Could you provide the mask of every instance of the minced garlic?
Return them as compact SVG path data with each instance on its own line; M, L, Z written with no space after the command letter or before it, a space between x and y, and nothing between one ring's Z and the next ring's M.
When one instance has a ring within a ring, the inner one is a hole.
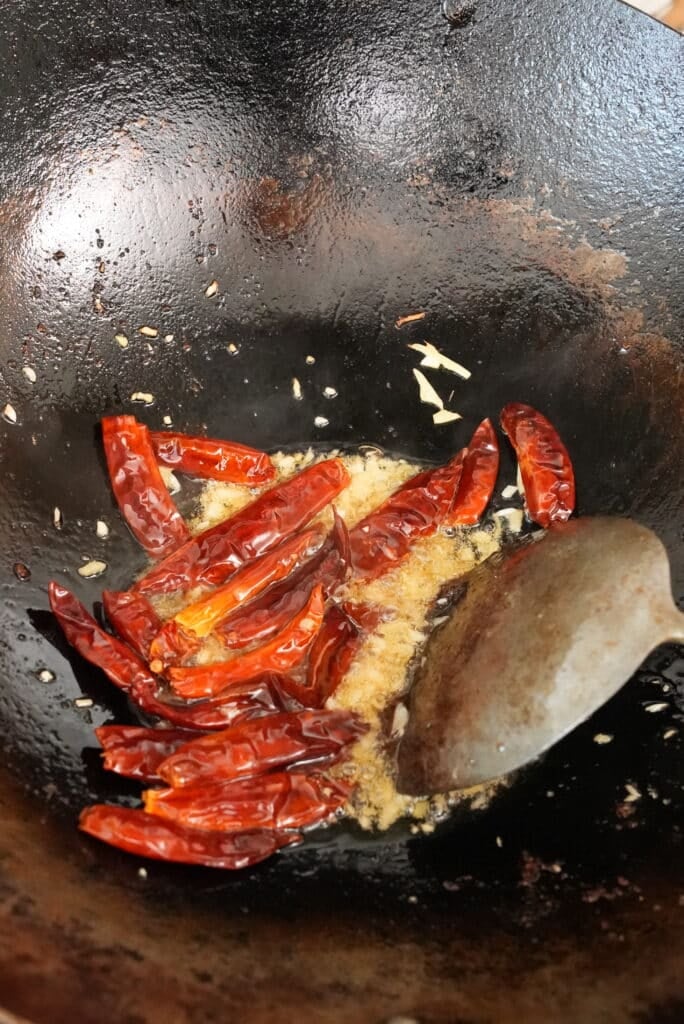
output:
M338 770L358 784L348 811L366 829L385 829L401 817L412 817L428 824L444 816L455 799L468 798L476 808L486 806L493 787L418 799L397 793L393 765L387 751L391 733L396 738L405 727L406 713L401 704L407 690L409 665L425 635L426 617L443 583L468 571L500 548L503 522L492 518L486 526L439 532L416 543L407 559L394 571L369 584L353 581L335 595L341 600L370 602L388 610L388 618L365 640L342 683L327 705L357 711L369 724L369 732L353 747L349 758ZM419 464L386 456L372 446L362 453L340 455L350 475L350 485L335 499L334 506L350 528L379 505L406 480L423 468ZM256 492L231 484L210 481L201 494L199 515L189 524L193 534L209 528L254 500ZM314 462L329 456L308 450L298 453L278 453L272 457L280 481ZM173 595L155 603L162 618L176 613L181 606ZM206 645L197 661L206 662L219 660L226 655L218 644ZM327 507L315 519L330 526L333 511ZM193 595L184 595L183 604Z

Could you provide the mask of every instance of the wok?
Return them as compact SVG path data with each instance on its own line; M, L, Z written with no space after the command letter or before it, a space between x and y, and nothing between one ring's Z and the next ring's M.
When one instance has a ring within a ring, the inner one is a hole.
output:
M92 604L102 584L75 574L84 558L104 557L109 588L123 586L144 561L113 506L95 433L99 415L132 410L143 420L266 446L373 442L414 457L439 460L462 444L475 423L513 398L539 406L555 421L574 456L582 513L629 514L655 528L670 550L675 598L684 598L683 515L684 472L681 41L675 34L618 3L456 2L318 0L73 3L16 0L0 11L1 82L0 341L2 348L2 459L0 653L0 1007L37 1023L114 1021L377 1022L400 1016L431 1022L584 1021L671 1022L683 1016L682 650L662 647L616 699L481 809L462 806L431 836L413 836L405 825L376 836L345 827L316 834L304 846L237 875L147 864L90 841L75 830L76 812L89 801L134 793L100 772L92 726L129 713L111 686L66 649L47 609L46 582L57 576ZM463 424L437 429L416 399L406 342L428 339L474 371L452 398ZM394 318L424 308L426 321L397 331ZM106 542L94 535L98 517L113 526ZM292 400L291 377L301 380L305 400ZM136 392L154 396L150 406L132 402ZM29 568L30 579L16 579L17 561Z

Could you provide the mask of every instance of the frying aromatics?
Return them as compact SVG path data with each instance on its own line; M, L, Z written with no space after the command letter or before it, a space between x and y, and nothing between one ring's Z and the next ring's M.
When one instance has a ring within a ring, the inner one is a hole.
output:
M103 438L112 486L122 514L141 546L157 560L128 591L104 591L106 615L119 636L104 629L72 593L55 580L48 587L51 607L70 644L109 678L158 727L110 727L97 731L108 769L144 781L164 780L171 788L144 792L144 810L92 807L82 814L81 828L123 849L165 859L227 867L245 866L300 838L297 830L327 824L346 813L366 828L386 828L401 816L414 816L427 831L461 793L415 799L396 792L393 750L409 720L405 702L413 666L431 629L439 625L440 592L498 550L504 531L513 532L512 515L483 518L495 489L499 463L498 441L490 420L483 420L468 445L442 465L423 467L366 446L356 454L299 452L273 456L226 441L151 432L129 415L104 419ZM568 455L550 422L528 406L512 403L502 412L502 423L520 460L528 516L544 526L567 519L574 506L574 480ZM175 506L161 471L169 467L211 479L201 496L199 513L189 525Z
M391 748L391 708L407 694L409 665L429 633L427 616L446 580L457 578L500 549L503 537L502 520L492 519L479 528L463 530L446 528L417 541L402 564L373 582L351 580L335 595L338 601L362 602L384 608L388 614L363 641L340 686L325 706L357 712L370 729L351 749L347 762L337 771L357 785L346 809L365 829L385 829L403 816L430 821L442 815L455 796L417 800L399 794L395 788ZM349 473L350 483L335 501L335 508L350 530L425 467L417 463L384 455L376 449L362 454L328 453L325 457L339 457ZM251 500L244 489L216 482L207 483L200 499L200 512L190 524L191 533L199 533L234 514ZM279 481L324 457L310 449L299 453L277 453L272 458ZM162 600L156 603L157 612L167 616L174 606ZM316 520L331 526L332 513L328 508ZM202 660L216 656L204 650Z

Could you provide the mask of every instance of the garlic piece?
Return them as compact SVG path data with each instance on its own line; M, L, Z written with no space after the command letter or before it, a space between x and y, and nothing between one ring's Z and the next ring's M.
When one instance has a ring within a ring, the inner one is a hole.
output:
M443 401L422 372L414 367L413 374L419 386L419 394L420 400L424 403L434 405L439 409L443 409Z
M9 403L7 403L2 411L2 416L5 420L11 424L17 424L17 415L16 411L13 406Z
M208 298L210 298L217 294L219 288L219 284L217 280L213 280L207 287L204 294Z
M181 491L181 485L174 473L170 468L163 466L159 466L160 473L170 495L173 495Z
M433 423L436 425L442 425L459 420L462 418L460 414L444 409L442 409L433 414Z
M146 337L153 338L157 338L159 334L159 330L155 327L144 325L138 329L140 334Z
M153 394L140 391L137 391L131 394L130 399L133 402L140 402L146 405L153 405L155 400L154 396Z
M524 518L522 509L510 507L499 510L493 513L493 517L503 520L511 533L518 533L522 530Z
M439 351L435 346L428 342L408 344L409 348L424 355L420 365L433 369L443 369L453 373L461 377L462 379L467 380L472 376L471 372L461 364L451 359Z
M301 384L297 377L292 377L292 393L295 400L299 401L303 399Z
M402 736L408 722L409 715L406 705L400 702L396 705L391 726L391 736Z
M516 485L518 490L520 494L524 499L525 496L525 491L521 473L520 467L521 466L517 465L516 472Z
M35 370L29 366L23 366L22 372L25 378L32 384L36 383L37 377Z
M102 539L106 539L109 535L110 531L107 523L102 520L97 519L96 524L96 529L95 531L98 538Z
M92 560L79 567L77 571L80 576L87 579L94 578L103 574L107 568L107 563L100 560Z
M325 427L329 425L329 420L322 416L316 416L314 420L314 426L321 428Z
M121 333L117 333L114 338L114 339L120 347L124 349L128 347L129 343L129 339L125 334Z

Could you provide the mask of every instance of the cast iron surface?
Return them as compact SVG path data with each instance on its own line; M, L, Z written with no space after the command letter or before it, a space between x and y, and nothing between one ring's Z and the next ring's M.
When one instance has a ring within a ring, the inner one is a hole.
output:
M16 409L17 423L0 423L2 479L0 601L0 804L0 1005L37 1022L146 1021L380 1021L402 1012L423 1022L676 1020L682 1015L682 651L665 647L609 705L481 811L463 808L432 836L330 831L254 870L234 876L154 865L140 878L138 862L78 836L73 820L84 802L125 792L99 771L92 749L92 725L127 713L111 686L66 651L46 610L45 583L56 575L92 603L101 585L76 576L82 559L104 557L108 587L123 586L144 562L116 513L106 483L94 425L102 412L133 411L152 425L168 413L176 425L262 445L375 442L430 460L462 444L476 422L512 398L539 404L559 426L575 460L582 512L630 513L655 528L669 547L680 605L684 594L682 545L684 264L681 260L681 41L629 8L611 3L480 2L439 4L286 0L265 5L242 2L64 4L42 0L0 8L0 247L2 398ZM464 423L438 432L415 398L407 341L428 338L474 370L453 397ZM430 316L415 329L395 330L395 316L423 308ZM107 543L94 536L97 517L113 526ZM292 401L291 377L303 382L304 402ZM32 571L23 583L11 571L18 560ZM73 706L81 692L94 698L90 711ZM154 405L133 404L134 392L152 393ZM51 526L54 505L63 510L63 530ZM149 343L137 330L144 324L160 331ZM44 666L57 674L49 685L35 675ZM598 732L615 736L607 746L592 742ZM627 782L642 798L625 804Z

